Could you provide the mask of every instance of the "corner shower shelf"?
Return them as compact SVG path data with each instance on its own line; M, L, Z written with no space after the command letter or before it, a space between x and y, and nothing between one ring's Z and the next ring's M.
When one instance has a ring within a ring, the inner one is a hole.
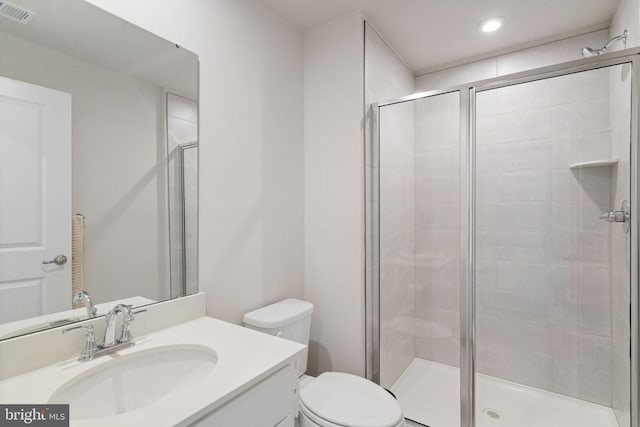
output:
M604 160L599 160L584 162L570 164L569 167L571 169L585 168L598 167L603 167L610 166L614 165L618 163L618 159L606 159Z

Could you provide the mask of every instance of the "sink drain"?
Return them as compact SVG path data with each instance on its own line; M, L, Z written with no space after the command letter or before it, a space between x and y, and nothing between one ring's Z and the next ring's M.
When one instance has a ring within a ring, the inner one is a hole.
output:
M495 409L490 408L486 408L482 410L483 414L495 420L501 419L504 415L499 411Z

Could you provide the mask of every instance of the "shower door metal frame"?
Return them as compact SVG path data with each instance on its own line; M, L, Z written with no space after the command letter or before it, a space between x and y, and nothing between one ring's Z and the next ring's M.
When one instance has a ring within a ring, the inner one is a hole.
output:
M460 395L461 427L475 427L475 366L476 362L475 299L475 220L476 214L475 203L476 191L475 187L476 141L475 99L477 93L499 88L630 63L632 70L631 83L630 182L631 217L630 222L630 268L631 374L631 427L640 427L639 413L640 403L640 356L639 352L640 332L640 297L638 277L640 226L638 212L638 190L640 186L638 171L640 159L638 124L640 120L640 48L631 48L588 58L572 61L433 91L424 92L388 101L372 104L372 155L375 160L369 185L375 190L377 203L371 213L371 237L367 244L367 250L378 252L371 255L373 275L368 276L365 285L366 350L366 370L368 378L379 384L380 378L380 226L380 157L379 153L380 135L380 109L389 106L456 92L460 94L460 129L461 165L465 164L464 175L461 179L460 200L467 204L460 207L466 214L461 220L461 250L464 263L460 291Z
M180 291L179 296L188 296L187 281L187 261L186 238L186 212L185 181L184 177L185 169L184 165L185 153L187 150L196 149L198 150L197 156L199 157L199 142L196 141L188 143L177 145L177 187L180 192L178 196L180 210L179 227L180 238L182 246L180 261L180 282L179 287Z

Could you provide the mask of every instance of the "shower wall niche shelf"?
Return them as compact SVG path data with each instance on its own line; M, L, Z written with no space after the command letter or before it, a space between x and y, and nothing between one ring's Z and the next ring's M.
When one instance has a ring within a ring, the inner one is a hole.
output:
M599 160L584 162L570 164L568 168L572 169L586 168L599 167L611 166L618 163L618 159L605 159L603 160Z

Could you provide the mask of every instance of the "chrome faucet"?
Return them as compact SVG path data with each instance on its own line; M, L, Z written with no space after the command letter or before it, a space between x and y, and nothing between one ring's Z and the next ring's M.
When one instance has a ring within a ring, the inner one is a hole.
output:
M104 340L102 346L104 348L109 348L119 343L116 340L115 333L118 314L122 312L123 317L131 313L132 306L130 305L118 304L113 308L106 314L105 318L107 325L105 331ZM123 324L123 331L124 329L124 322Z
M93 359L97 350L97 347L95 339L95 333L93 325L85 325L81 326L76 326L63 330L63 335L70 331L79 330L86 332L86 340L83 348L80 353L78 360L83 362L88 361Z
M89 293L84 290L80 290L74 294L73 303L84 303L86 308L87 313L87 317L90 318L96 317L97 313L97 309L94 305L90 296Z
M78 360L82 362L91 360L97 357L117 351L134 345L129 328L132 321L135 320L134 314L145 312L146 309L140 310L133 312L131 305L119 304L109 311L105 317L107 324L105 331L105 337L102 344L96 344L94 326L90 325L76 326L63 330L63 334L75 330L80 330L86 332L86 340ZM116 341L115 334L117 319L119 313L123 313L123 319L120 337Z

